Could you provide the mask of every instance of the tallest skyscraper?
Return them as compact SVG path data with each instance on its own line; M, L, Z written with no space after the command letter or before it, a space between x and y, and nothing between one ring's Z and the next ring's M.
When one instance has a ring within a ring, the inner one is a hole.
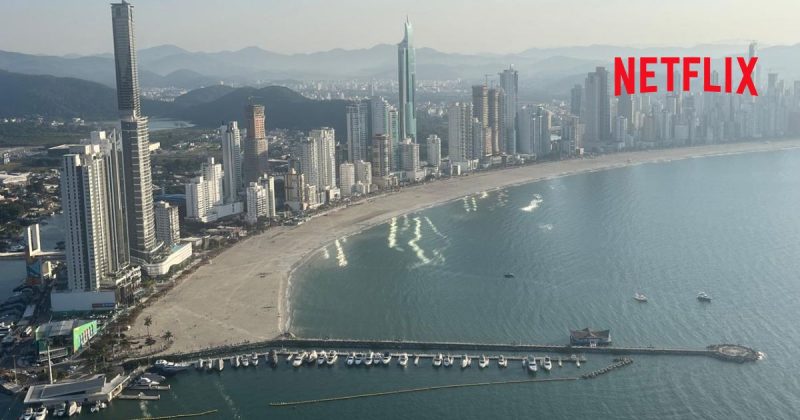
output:
M411 24L407 18L405 25L405 32L403 40L398 45L398 67L399 89L399 132L401 141L410 138L415 144L417 140L416 129L415 104L416 72L415 59L415 52L413 44L413 29Z
M124 1L112 4L112 16L118 107L121 122L122 168L124 183L125 209L131 258L134 263L144 264L153 261L158 248L155 235L151 169L148 134L148 121L141 111L134 33L133 6Z

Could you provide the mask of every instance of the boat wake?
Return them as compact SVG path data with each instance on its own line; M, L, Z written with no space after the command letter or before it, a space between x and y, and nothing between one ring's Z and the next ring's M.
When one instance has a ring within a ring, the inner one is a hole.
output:
M520 209L523 211L528 212L532 212L539 207L539 206L543 201L542 196L538 194L534 194L533 199L529 204L529 205Z

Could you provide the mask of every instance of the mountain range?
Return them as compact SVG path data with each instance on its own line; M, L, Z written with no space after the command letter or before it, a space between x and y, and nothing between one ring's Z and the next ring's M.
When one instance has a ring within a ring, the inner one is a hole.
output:
M338 50L299 54L278 53L255 47L248 47L236 51L192 52L173 45L163 45L138 51L141 87L175 87L189 89L221 83L261 86L277 80L396 79L396 49L395 45L381 44L368 49ZM600 65L610 67L614 56L705 56L746 55L747 45L707 44L687 48L673 47L639 48L603 45L551 48L532 48L516 54L469 54L447 53L428 48L417 48L416 56L418 80L443 80L464 79L470 81L483 80L484 75L492 75L512 64L520 72L520 87L562 94L573 80L582 80L586 73ZM111 86L115 84L113 58L110 54L86 56L49 56L0 51L0 69L27 74L42 74L83 79ZM764 47L759 50L760 67L763 73L775 71L788 80L800 79L800 43L795 45Z

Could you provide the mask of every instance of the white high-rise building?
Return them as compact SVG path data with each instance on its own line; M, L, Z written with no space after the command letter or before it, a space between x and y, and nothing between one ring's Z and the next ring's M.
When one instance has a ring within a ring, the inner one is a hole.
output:
M433 134L428 136L427 141L426 147L427 153L427 161L428 165L435 167L437 171L440 166L441 160L441 139L437 135Z
M156 239L165 244L165 246L170 247L180 241L179 211L177 206L174 206L164 201L157 201L155 205Z
M348 105L346 109L348 157L351 161L367 158L370 134L369 133L369 107L368 103L359 101Z
M348 196L352 195L355 182L355 166L353 163L345 162L340 165L339 174L339 180L340 182L339 187L343 196Z
M448 109L448 153L451 161L456 163L465 162L474 158L475 154L473 150L474 146L473 133L473 106L471 103L463 102L451 105Z
M208 189L208 198L210 207L222 204L223 198L223 169L221 164L215 163L214 157L208 157L206 162L202 165L202 175L205 181L209 182Z
M207 217L210 206L209 193L209 182L206 181L203 176L199 176L192 179L185 186L186 212L187 219L202 220Z
M250 224L254 224L262 217L267 217L271 218L276 216L274 177L273 176L259 178L258 182L251 182L246 190L247 204L246 222Z
M335 136L335 132L333 128L323 127L322 128L311 131L311 137L315 139L318 143L319 163L319 177L317 187L318 191L320 191L335 187L337 185L336 178L336 158L335 154L336 150Z
M241 142L240 132L237 121L232 121L227 124L219 128L222 140L222 162L224 170L224 202L229 203L237 201L239 193L242 187L242 165Z
M65 219L66 241L65 239L68 286L71 291L92 291L100 288L110 271L110 263L112 251L108 208L110 201L107 196L105 159L98 145L84 145L70 147L70 153L64 156L60 180L62 206Z

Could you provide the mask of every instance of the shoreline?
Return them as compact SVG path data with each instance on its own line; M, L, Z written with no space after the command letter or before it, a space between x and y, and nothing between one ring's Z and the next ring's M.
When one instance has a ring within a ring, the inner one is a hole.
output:
M474 194L573 175L652 163L663 163L684 159L786 150L800 148L800 139L738 143L616 153L589 158L554 161L476 173L404 188L398 192L372 197L355 205L330 211L295 227L278 227L248 238L223 251L210 263L202 266L151 306L144 308L142 313L153 317L151 332L170 330L175 334L174 342L167 352L183 353L216 347L273 339L288 331L290 324L292 278L296 270L323 248L343 238L351 236L399 216L411 214ZM133 326L133 334L145 331L142 323L138 319Z

